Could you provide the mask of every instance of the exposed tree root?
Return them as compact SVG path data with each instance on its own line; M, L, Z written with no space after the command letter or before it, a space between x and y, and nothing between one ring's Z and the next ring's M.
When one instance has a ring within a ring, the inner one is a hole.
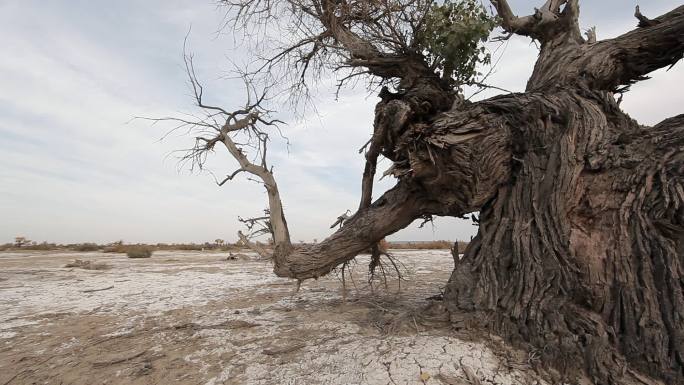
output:
M373 290L373 283L378 277L386 289L388 289L388 277L391 277L390 270L387 269L391 268L396 273L395 278L396 278L399 292L401 291L401 282L405 279L402 271L402 267L405 271L405 267L398 260L379 244L377 244L371 248L371 258L368 269L368 282L372 292ZM383 261L383 256L389 263L389 265ZM377 276L378 268L382 277Z

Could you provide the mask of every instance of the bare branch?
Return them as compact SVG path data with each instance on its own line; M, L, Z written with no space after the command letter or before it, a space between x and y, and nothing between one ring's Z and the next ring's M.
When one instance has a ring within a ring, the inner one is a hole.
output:
M246 173L255 177L257 181L265 186L269 199L269 207L266 217L246 220L241 219L252 232L251 236L270 233L278 247L289 249L291 244L277 185L272 172L267 165L268 142L270 137L263 127L272 127L278 129L278 133L282 136L278 126L283 121L270 118L271 111L263 106L267 98L269 87L264 87L260 92L250 78L243 72L237 71L243 82L247 95L247 100L243 108L232 111L204 103L204 88L198 79L194 64L194 58L187 48L188 35L185 37L183 56L186 72L196 106L201 110L205 118L190 119L174 117L156 118L142 118L154 122L172 122L177 124L168 134L182 128L187 128L188 132L196 135L193 147L184 151L179 161L180 167L190 163L190 169L202 169L210 152L214 151L216 144L222 143L239 165L238 169L228 175L221 181L216 180L217 185L222 186L227 182L234 179L239 173ZM257 160L253 162L247 157L246 149L255 149Z
M656 20L652 20L643 15L640 10L640 7L637 5L635 9L635 15L634 15L639 21L638 27L645 28L653 26L659 23L660 22Z
M587 44L592 44L597 42L596 26L590 28L585 31L585 34L587 38Z
M240 231L238 231L238 236L241 242L247 247L251 249L257 253L261 258L267 259L271 259L273 254L268 250L259 244L251 241Z
M225 176L227 177L220 182L216 181L217 185L219 186L223 186L226 182L234 179L239 173L246 172L246 170L242 168L240 168L232 173L232 174Z
M249 239L263 235L267 234L269 235L273 235L273 230L272 225L270 221L270 211L271 210L267 209L263 212L267 215L253 218L246 218L238 217L238 220L246 226L249 232L247 236Z
M499 41L508 39L512 34L516 34L533 38L544 42L553 40L559 38L564 40L564 36L570 36L570 41L581 42L581 38L578 25L579 7L578 0L548 0L539 8L535 8L533 14L527 16L519 17L514 14L507 0L490 0L496 9L501 21L502 28L510 34L496 39ZM565 4L564 8L561 12L560 7Z
M586 63L582 68L584 72L596 80L594 86L603 89L615 90L621 85L628 85L645 78L647 74L660 68L672 66L684 57L684 6L681 6L655 19L640 19L640 27L616 38L602 41L592 45L591 50L585 53Z
M512 34L518 34L527 36L531 36L533 32L533 27L536 22L533 16L526 16L521 18L515 15L507 1L508 0L492 0L492 3L495 7L499 16L502 20L502 27L508 32Z

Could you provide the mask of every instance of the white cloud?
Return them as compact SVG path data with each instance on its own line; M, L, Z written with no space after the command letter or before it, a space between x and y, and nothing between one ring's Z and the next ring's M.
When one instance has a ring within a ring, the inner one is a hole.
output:
M184 0L160 1L28 1L0 3L0 29L6 53L0 62L0 242L9 241L17 234L35 239L61 242L126 240L178 242L233 239L238 227L236 216L258 214L267 201L261 187L242 179L219 189L208 174L178 173L170 151L189 146L191 138L175 134L160 143L164 128L141 121L128 121L135 116L161 116L187 110L191 103L182 67L181 52L184 36L192 24L191 46L196 55L198 70L207 85L209 97L218 104L233 106L242 102L242 94L232 81L219 80L228 67L226 55L239 61L242 51L231 51L232 37L215 33L223 18L213 3ZM357 151L370 135L375 98L353 89L335 102L332 91L324 87L317 98L318 114L284 128L292 143L289 154L282 143L274 138L272 162L276 170L294 240L326 237L331 220L348 208L353 210L358 203L363 160ZM638 84L625 98L624 109L647 125L681 112L684 96L674 90L684 79L681 69L676 67L668 73L657 72L652 80ZM523 91L537 51L526 39L512 39L490 83L516 91ZM634 27L631 6L609 14L604 9L624 2L614 1L583 4L583 22L599 26L599 37L610 37ZM453 219L439 219L435 228L417 229L415 224L395 235L393 239L468 239L476 229L467 222ZM220 150L208 164L218 175L232 171L234 163ZM653 16L677 5L674 1L658 0L649 4L648 11ZM519 13L532 9L532 1L510 1ZM376 196L393 184L390 179L380 182Z

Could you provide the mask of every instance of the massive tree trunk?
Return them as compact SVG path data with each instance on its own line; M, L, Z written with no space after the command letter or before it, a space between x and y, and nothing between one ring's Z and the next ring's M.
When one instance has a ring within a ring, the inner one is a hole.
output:
M541 53L525 93L501 96L476 103L461 102L438 84L413 80L402 94L384 96L376 111L376 133L383 137L381 149L372 148L394 162L392 172L401 182L369 207L365 204L345 226L313 249L302 250L295 247L274 254L276 274L299 279L321 276L381 239L425 215L459 216L480 210L479 232L453 271L444 298L454 321L487 327L511 341L525 343L538 348L544 361L557 369L560 377L571 378L581 369L597 384L657 383L648 377L674 384L684 382L684 114L650 127L641 126L622 111L614 97L620 87L643 79L648 72L676 63L684 51L684 6L651 21L638 13L640 28L614 39L597 42L591 33L586 41L579 34L577 1L550 0L535 16L515 17L504 0L495 2L506 30L541 40ZM371 158L365 180L375 172L375 162ZM369 201L370 192L364 187L363 200Z
M684 114L651 128L641 127L620 111L610 96L604 94L582 95L574 91L560 91L556 93L525 97L525 110L511 115L519 143L513 143L514 149L511 182L499 187L494 198L481 208L479 232L456 267L448 284L445 299L455 319L466 316L513 340L530 342L540 348L545 362L555 362L560 369L588 368L596 383L616 384L629 383L620 370L624 358L639 371L681 384L684 346L683 246L684 242Z

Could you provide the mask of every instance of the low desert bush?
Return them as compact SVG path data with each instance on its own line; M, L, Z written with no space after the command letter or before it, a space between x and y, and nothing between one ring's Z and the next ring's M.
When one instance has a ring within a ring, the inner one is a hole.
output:
M103 248L103 252L108 253L126 253L130 246L122 245L108 245Z
M452 248L455 243L451 241L441 240L439 241L413 242L389 242L389 249L418 249L423 250L444 249L448 250ZM468 243L466 242L459 241L459 251L462 253Z
M77 244L73 246L73 250L80 252L86 252L97 251L101 249L102 248L98 245L94 243L84 243L82 244Z
M47 251L58 250L62 247L53 243L41 242L43 243L35 243L22 245L21 247L17 247L15 243L9 243L0 245L0 251L15 251L22 250L43 251Z
M49 251L58 250L59 246L53 243L42 242L42 243L27 246L23 247L23 249L30 250L45 251Z
M153 250L152 248L145 246L128 246L126 252L128 258L149 258L152 256Z

